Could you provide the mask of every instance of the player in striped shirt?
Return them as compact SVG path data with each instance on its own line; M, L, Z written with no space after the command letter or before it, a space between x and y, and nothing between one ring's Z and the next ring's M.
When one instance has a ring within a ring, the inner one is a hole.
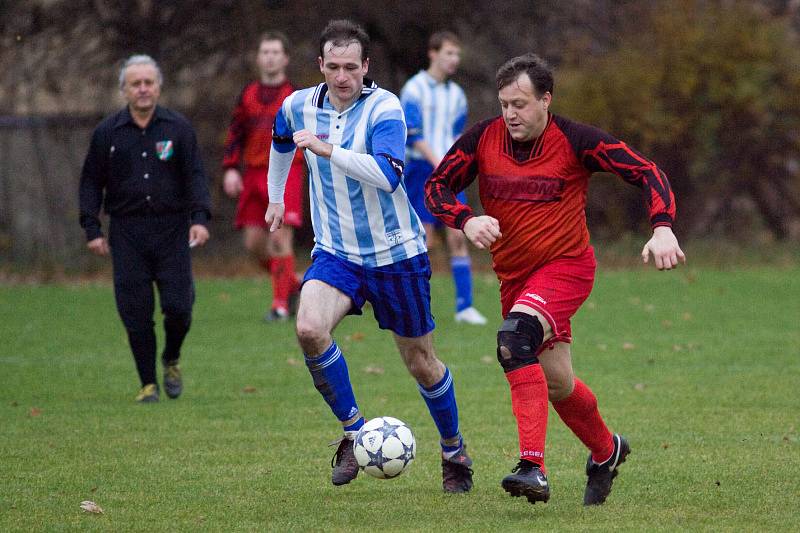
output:
M310 172L310 200L315 238L312 264L304 277L296 323L297 336L314 383L345 430L334 458L332 484L342 486L355 478L359 469L353 453L353 438L365 421L355 399L344 358L331 333L347 314L361 314L364 303L369 300L380 328L391 330L402 357L428 407L441 436L443 487L446 492L468 492L472 486L471 462L461 435L452 377L446 366L435 356L431 334L434 324L430 308L430 266L426 251L424 230L408 198L402 181L406 126L398 97L365 78L369 64L368 53L369 37L361 27L347 20L331 21L321 35L319 64L326 83L295 92L286 98L275 120L268 180L270 202L265 219L273 232L282 226L284 211L284 187L291 162L297 148L303 148Z
M451 258L451 270L456 292L455 321L484 326L488 320L472 305L472 284L471 263L465 235L459 230L445 226L429 212L424 203L424 183L458 137L463 133L467 118L467 101L462 88L449 78L455 73L460 61L461 44L459 39L453 32L441 31L430 36L428 47L429 67L409 79L401 91L400 96L408 129L405 180L409 197L428 234L432 234L436 229L444 227L447 245ZM466 203L466 194L462 191L459 195L460 201Z

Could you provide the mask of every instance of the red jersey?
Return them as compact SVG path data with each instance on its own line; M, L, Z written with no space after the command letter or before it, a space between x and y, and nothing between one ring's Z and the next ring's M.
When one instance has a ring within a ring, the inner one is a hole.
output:
M273 123L284 99L296 89L287 81L277 86L270 86L254 80L246 86L241 93L229 127L224 149L223 167L227 168L244 166L249 167L267 167L272 138ZM296 158L295 165L300 161Z
M431 213L449 226L459 229L474 215L471 207L458 201L455 195L466 188L477 176L481 201L486 214L497 219L503 236L491 245L493 267L501 282L528 277L534 271L555 258L579 256L590 243L585 214L589 176L594 172L610 172L641 188L653 226L671 226L675 215L675 200L666 176L657 166L621 141L601 130L550 114L544 132L532 141L522 143L513 141L501 116L476 124L456 142L426 183L426 204Z

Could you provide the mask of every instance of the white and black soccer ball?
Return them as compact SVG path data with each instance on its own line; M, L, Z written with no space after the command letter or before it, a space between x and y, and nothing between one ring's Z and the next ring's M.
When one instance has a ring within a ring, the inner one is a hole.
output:
M393 478L398 476L407 469L414 459L416 454L416 442L411 430L404 422L389 416L374 418L365 423L356 435L354 442L354 454L359 465L364 472L376 478L385 479Z

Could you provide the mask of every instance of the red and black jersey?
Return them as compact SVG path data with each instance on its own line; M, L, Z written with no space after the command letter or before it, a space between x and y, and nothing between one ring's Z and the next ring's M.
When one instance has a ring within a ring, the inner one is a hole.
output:
M486 214L498 219L503 236L492 245L493 267L501 281L524 277L554 258L578 256L590 244L585 214L588 180L593 172L611 172L642 189L653 226L671 226L675 215L675 201L666 175L652 162L605 131L550 114L544 132L533 141L522 143L513 141L501 116L476 124L456 142L426 183L426 205L432 214L449 226L460 229L474 213L469 206L458 201L456 195L478 177L480 198Z
M248 167L267 167L272 138L273 123L284 99L296 89L288 81L276 86L270 86L254 80L246 86L241 93L230 124L225 144L223 168L239 167L243 164Z

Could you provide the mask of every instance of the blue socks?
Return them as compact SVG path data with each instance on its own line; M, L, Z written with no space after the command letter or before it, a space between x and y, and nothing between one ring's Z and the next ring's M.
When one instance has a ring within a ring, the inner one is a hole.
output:
M469 256L455 256L451 258L451 270L455 286L456 300L456 312L459 312L467 308L472 306L472 287L471 260Z
M342 352L334 341L324 353L317 357L311 357L305 356L305 362L310 372L315 386L328 404L336 417L343 423L355 417L359 412L349 378L348 368ZM348 435L355 432L365 423L362 416L357 421L343 428Z
M452 377L450 371L446 368L445 373L441 380L430 388L418 384L419 391L427 405L433 419L443 441L451 441L460 436L459 432L458 413ZM461 447L461 439L459 438L458 445L452 446L442 445L444 454L454 455Z
M338 419L344 423L359 415L359 411L350 382L346 361L335 340L324 353L317 357L304 356L306 364L310 372L315 386ZM418 384L418 388L429 410L441 437L444 457L455 455L461 448L462 444L459 431L458 413L452 377L449 369L445 368L445 373L441 380L430 388ZM359 416L355 421L344 427L345 434L351 439L364 423L364 416Z

